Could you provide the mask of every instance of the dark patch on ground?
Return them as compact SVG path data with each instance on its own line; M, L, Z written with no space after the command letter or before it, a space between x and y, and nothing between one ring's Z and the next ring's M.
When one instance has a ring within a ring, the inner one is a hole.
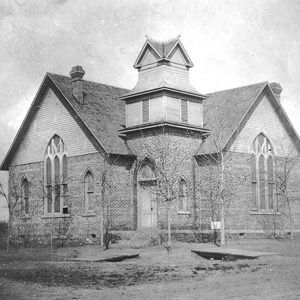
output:
M37 267L39 268L28 268L24 269L16 268L8 268L8 266L4 269L0 269L0 277L4 277L10 279L25 282L33 282L43 284L49 286L64 286L88 288L92 286L97 289L100 289L104 287L112 287L126 286L154 282L158 282L162 280L169 281L182 278L176 274L171 274L174 270L173 268L147 267L139 267L135 266L127 267L124 273L124 269L119 272L102 272L97 275L97 270L90 268L82 268L78 266L70 268L65 266L56 267L42 264Z
M120 262L127 259L131 259L139 257L139 254L136 254L132 255L125 255L113 257L105 259L101 260L103 261L110 262Z
M193 274L198 274L199 271L207 272L218 271L224 271L224 272L232 270L237 270L237 272L245 271L249 269L250 267L250 271L253 272L254 272L260 269L267 264L259 264L254 267L252 267L248 264L247 263L234 265L227 265L215 263L211 265L213 266L200 266L200 265L193 268Z
M229 266L218 264L214 264L211 266L206 267L200 266L196 266L194 269L194 270L199 271L218 271L216 270L226 271L234 269L234 267L233 266Z
M200 256L206 259L213 260L235 261L237 260L244 259L255 259L258 257L242 255L233 254L221 253L215 252L203 251L191 250L191 252L195 253Z

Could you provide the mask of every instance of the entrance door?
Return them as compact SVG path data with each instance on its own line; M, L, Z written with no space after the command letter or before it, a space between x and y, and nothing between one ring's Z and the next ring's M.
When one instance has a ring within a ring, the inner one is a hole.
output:
M143 228L153 228L157 227L157 201L156 196L155 185L147 183L141 183L139 184L140 188L139 194L140 214L140 226Z

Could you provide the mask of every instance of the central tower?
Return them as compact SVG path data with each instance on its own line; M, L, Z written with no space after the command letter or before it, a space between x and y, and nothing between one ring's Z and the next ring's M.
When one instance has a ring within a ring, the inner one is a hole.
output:
M134 66L138 71L138 81L135 87L127 94L121 97L121 100L125 101L126 107L126 127L118 132L126 139L130 133L134 132L163 126L186 130L189 129L200 133L207 134L208 130L203 128L203 110L202 101L208 97L199 93L191 84L189 78L189 70L193 64L178 37L175 39L163 42L156 41L148 38L138 56Z

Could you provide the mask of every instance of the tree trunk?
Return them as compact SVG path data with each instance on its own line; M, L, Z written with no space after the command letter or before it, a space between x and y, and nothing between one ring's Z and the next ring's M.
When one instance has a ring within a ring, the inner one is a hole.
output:
M100 249L103 250L104 248L103 244L104 236L103 232L104 218L103 206L101 206L100 221Z
M168 205L168 247L171 247L171 206L169 202Z
M225 205L223 197L224 183L224 168L225 170L224 163L223 152L221 152L221 182L220 186L221 204L221 238L220 236L221 242L220 240L221 246L225 245L225 207L224 207Z
M9 217L7 231L7 249L6 247L7 253L10 249L10 215Z
M225 218L225 214L224 201L225 200L221 199L221 235L220 240L221 240L220 242L221 246L225 245Z
M293 223L293 219L291 207L290 202L288 199L287 201L289 213L289 219L290 227L291 239L291 243L294 244L294 236Z

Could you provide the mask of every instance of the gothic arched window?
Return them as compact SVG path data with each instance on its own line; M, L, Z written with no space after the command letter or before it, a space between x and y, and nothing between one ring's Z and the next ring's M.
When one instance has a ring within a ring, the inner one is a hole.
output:
M150 160L146 159L145 159L140 167L139 172L139 180L143 181L154 180L156 179L156 176L155 172L154 167Z
M273 147L265 136L261 132L254 141L252 146L251 165L252 191L253 200L257 209L263 210L270 209L274 209L274 191L275 187L274 176L274 154Z
M85 212L89 212L93 211L94 203L94 180L92 175L90 171L88 171L85 176L84 181L85 199Z
M22 214L28 215L29 213L29 184L27 179L25 178L22 182L21 190L22 204Z
M44 164L45 168L45 178L46 198L47 200L45 204L46 207L45 212L48 213L62 213L62 209L64 204L67 190L67 158L66 149L64 144L62 140L59 136L55 135L48 144L46 151Z
M179 182L179 210L183 211L187 211L187 184L186 182L182 177Z

